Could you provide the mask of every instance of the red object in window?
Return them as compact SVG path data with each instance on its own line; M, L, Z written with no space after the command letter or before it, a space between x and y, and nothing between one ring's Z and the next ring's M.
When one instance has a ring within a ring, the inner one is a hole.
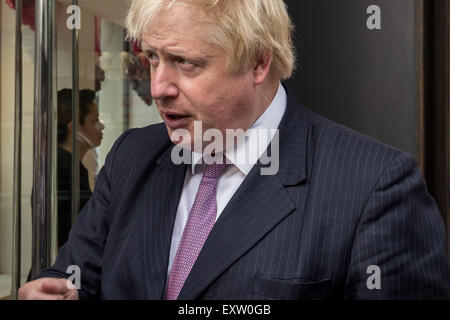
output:
M137 57L138 57L143 67L147 68L150 66L149 63L147 55L143 52L138 42L133 41L131 53Z
M30 27L34 32L35 28L35 4L34 0L24 0L23 3L22 21L23 25L26 25ZM13 9L15 9L15 0L6 0L6 4Z

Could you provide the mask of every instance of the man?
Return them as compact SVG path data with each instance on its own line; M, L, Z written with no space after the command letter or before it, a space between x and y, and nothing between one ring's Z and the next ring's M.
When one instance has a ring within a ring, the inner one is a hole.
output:
M195 0L191 1L135 0L126 19L130 37L138 41L148 54L151 67L151 91L165 124L127 131L115 143L99 176L94 195L81 213L54 265L43 272L38 279L23 286L19 292L20 298L45 299L95 298L112 299L421 299L448 298L450 290L449 270L445 253L445 232L442 219L412 157L318 116L300 106L295 99L279 82L291 75L294 63L291 39L292 26L282 0ZM259 161L232 161L247 151L239 146L218 148L202 154L220 160L211 163L199 161L195 145L202 147L208 144L197 131L199 122L204 130L215 130L227 137L227 130L279 129L269 140L240 140L258 142L277 163L273 174L262 174L264 155L250 148ZM66 285L67 268L74 265L81 269L80 289ZM193 163L176 163L174 155L178 154L170 138L185 149L183 155L192 153Z

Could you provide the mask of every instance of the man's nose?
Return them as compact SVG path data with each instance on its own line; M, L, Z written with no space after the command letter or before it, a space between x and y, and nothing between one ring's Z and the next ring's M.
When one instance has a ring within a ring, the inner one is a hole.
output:
M101 131L105 129L105 128L104 124L100 121L98 121L96 125L96 128Z
M151 94L154 99L162 99L170 97L175 97L179 94L178 88L176 84L176 77L175 70L173 70L168 66L161 62L156 69L151 72Z

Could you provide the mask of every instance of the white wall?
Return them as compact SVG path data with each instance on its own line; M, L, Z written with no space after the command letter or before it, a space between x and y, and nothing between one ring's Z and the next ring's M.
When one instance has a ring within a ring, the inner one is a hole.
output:
M12 210L12 179L13 179L11 167L13 160L12 154L13 146L13 142L11 138L13 133L14 109L14 34L15 30L14 25L14 11L9 8L3 1L0 2L1 10L1 45L0 49L1 79L0 81L1 91L0 124L0 226L1 230L0 235L0 273L9 273L10 269L12 226L11 214Z
M0 130L0 274L9 274L11 267L12 234L13 184L14 116L14 92L15 62L14 58L15 50L15 11L10 8L2 0L1 5L1 28L2 32L0 62L2 66L0 83L1 87ZM31 194L32 172L32 153L33 147L32 134L34 69L32 58L28 53L34 44L29 41L34 38L34 33L27 27L23 27L23 45L24 49L23 60L23 123L22 174L22 252L22 274L28 273L31 260Z

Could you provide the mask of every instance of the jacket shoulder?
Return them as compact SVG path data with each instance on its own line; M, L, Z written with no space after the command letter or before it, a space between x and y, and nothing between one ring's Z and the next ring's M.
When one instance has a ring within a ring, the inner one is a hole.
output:
M170 140L164 123L159 123L140 128L136 128L130 129L126 131L116 140L120 142L119 150L122 152L134 152L139 153L143 151L151 153L170 143ZM152 150L143 150L146 148L151 146Z
M333 174L338 174L342 170L349 173L356 179L371 180L372 184L389 167L393 165L397 160L406 163L410 166L417 167L417 162L413 155L371 137L328 119L301 106L303 115L309 119L310 129L308 135L308 147L314 156L310 164L310 168L315 168L319 172L327 168L334 167Z
M113 163L113 167L119 169L124 167L128 167L143 160L152 161L158 159L159 156L170 147L172 143L170 140L164 123L159 123L141 128L135 128L127 130L116 140L108 155L109 162Z
M311 126L311 132L318 141L323 145L324 143L328 146L343 142L341 140L350 141L355 145L366 145L372 149L369 153L377 150L385 152L395 158L401 154L408 155L408 153L388 144L343 125L326 118L303 107L301 107L303 112L309 119Z

